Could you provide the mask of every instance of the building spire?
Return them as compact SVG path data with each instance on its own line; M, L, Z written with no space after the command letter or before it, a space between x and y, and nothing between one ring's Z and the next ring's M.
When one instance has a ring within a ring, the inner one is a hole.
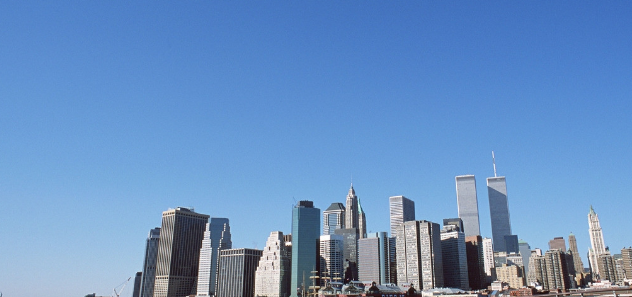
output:
M592 205L590 206L590 210L589 214L593 215L596 214L594 210Z
M492 151L493 166L494 172L494 177L497 177L496 166L495 162L495 158L494 151Z

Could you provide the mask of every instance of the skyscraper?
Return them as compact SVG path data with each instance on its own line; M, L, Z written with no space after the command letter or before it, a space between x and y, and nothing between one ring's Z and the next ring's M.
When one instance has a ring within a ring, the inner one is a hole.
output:
M312 270L317 269L318 246L318 242L320 235L320 209L314 207L312 201L299 201L292 211L292 259L291 282L291 296L296 297L298 296L297 292L307 291L310 284L309 278Z
M345 229L345 206L341 203L332 203L323 213L323 234L326 235L334 234L336 229Z
M353 228L348 228L344 229L339 229L335 230L335 235L339 235L342 239L343 251L343 268L344 272L343 279L346 281L357 280L358 274L358 269L357 265L358 261L358 238L359 233L357 229Z
M487 182L491 222L493 243L494 251L501 251L508 252L505 240L505 236L512 235L511 229L507 195L506 182L505 177L492 177L487 178Z
M578 249L575 235L571 232L568 239L569 243L569 249L573 252L574 269L576 273L583 273L584 271L583 263L580 255Z
M475 176L472 175L455 176L458 212L458 216L462 219L464 226L463 231L466 236L473 236L480 235L480 229L478 207Z
M567 267L565 260L565 256L563 252L557 249L546 251L544 258L546 266L548 281L548 289L551 290L555 289L559 289L563 291L570 289L570 280L568 276Z
M359 198L358 199L358 234L359 232L358 237L361 238L365 238L367 235L367 226L366 217L361 205Z
M358 258L359 280L365 282L370 281L374 281L378 284L385 284L390 282L390 258L389 248L390 242L387 232L369 233L366 238L360 239L358 241Z
M255 289L255 275L258 264L263 252L255 249L241 248L239 249L224 249L219 252L219 266L218 279L216 289L216 295L219 297L254 297Z
M358 197L355 195L355 191L352 184L351 184L346 200L345 224L345 228L354 228L358 229L359 223Z
M215 295L215 289L217 281L217 274L219 259L219 251L232 248L232 243L229 223L229 219L225 218L211 218L209 224L207 222L202 243L202 247L200 251L200 259L197 286L197 296L211 296Z
M403 223L409 221L415 221L415 206L413 201L403 196L393 196L389 198L390 214L390 226L391 236L395 236L397 227Z
M255 296L278 297L285 297L290 295L290 274L291 270L290 261L290 255L285 243L283 233L279 231L275 231L270 234L267 240L264 250L256 270L255 279Z
M520 240L519 241L519 253L522 258L522 260L523 266L525 271L524 272L525 278L528 274L529 268L529 260L531 253L531 249L529 245L526 241Z
M427 221L408 221L400 225L397 229L396 237L397 245L397 281L400 286L409 282L416 290L425 289L430 289L444 286L443 273L443 263L441 245L440 228L438 224Z
M465 235L460 229L457 224L451 225L444 222L444 226L441 232L441 247L442 251L444 284L446 287L457 288L468 290L470 289L469 284L466 247L465 242Z
M486 277L485 283L491 283L493 274L492 270L495 266L494 254L493 247L492 238L483 238L482 240L483 252L484 270Z
M599 276L600 272L598 263L599 261L599 256L603 255L607 253L605 243L604 244L603 232L600 226L599 219L592 206L591 205L588 217L590 238L592 247L589 251L589 259L593 275L592 277Z
M467 257L468 277L470 288L473 290L477 290L486 287L486 277L484 268L483 245L483 238L479 235L477 236L469 236L465 237L466 251Z
M550 240L549 243L549 248L550 250L555 249L561 250L562 252L566 252L566 246L565 241L563 237L554 237L554 239Z
M319 255L320 253L320 286L323 287L328 282L343 282L343 237L339 235L321 235L319 240L320 248Z
M194 284L197 279L198 274L199 256L206 223L209 217L208 215L196 213L191 209L180 207L163 212L158 252L156 274L154 292L154 297L179 297L194 294L195 290Z
M143 268L141 285L140 296L143 297L153 297L154 293L154 287L156 272L156 267L158 250L160 235L160 228L155 228L150 230L147 238L145 256Z
M140 295L140 291L142 279L142 272L137 272L135 276L132 297L139 297Z

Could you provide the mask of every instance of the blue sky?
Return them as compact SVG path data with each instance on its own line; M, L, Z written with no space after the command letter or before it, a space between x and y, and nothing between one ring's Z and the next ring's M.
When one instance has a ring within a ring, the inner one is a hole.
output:
M225 3L218 1L161 2L151 1L1 1L0 6L0 195L4 211L0 218L0 290L7 296L58 296L109 295L116 286L141 269L147 231L160 225L161 212L175 206L194 206L198 212L231 219L234 247L263 247L270 231L290 232L291 208L295 200L311 199L323 210L333 202L343 202L352 178L371 231L388 231L388 196L405 195L415 201L418 218L437 222L457 215L454 176L476 174L482 235L491 237L485 178L493 175L491 150L495 150L499 175L506 175L513 232L536 248L547 249L548 240L574 232L584 259L589 245L587 215L591 203L600 216L606 243L615 251L632 244L630 235L619 231L628 226L632 169L630 118L632 110L632 3L624 1L487 2L335 1Z

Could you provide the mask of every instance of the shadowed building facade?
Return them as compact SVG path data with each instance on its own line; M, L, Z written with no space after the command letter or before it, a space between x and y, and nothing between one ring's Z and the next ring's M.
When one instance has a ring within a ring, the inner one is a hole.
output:
M158 249L158 245L160 237L160 228L154 228L149 232L146 244L145 258L143 268L140 292L139 296L144 297L153 297L154 289L154 285L156 273L156 268Z
M216 288L216 296L221 297L254 297L255 287L255 275L258 264L262 254L261 250L243 248L239 249L229 249L221 250L219 256L218 280Z
M211 296L215 295L215 289L217 282L217 272L219 264L219 251L232 248L232 243L229 223L229 219L225 218L210 218L210 222L206 224L206 227L200 253L200 260L197 287L197 296Z

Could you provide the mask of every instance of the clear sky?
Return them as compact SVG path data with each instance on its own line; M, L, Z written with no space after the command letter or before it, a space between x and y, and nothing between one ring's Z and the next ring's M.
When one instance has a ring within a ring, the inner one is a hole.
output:
M630 226L632 159L632 1L539 1L535 2L421 1L230 1L0 1L0 236L0 289L6 297L110 295L114 287L142 269L146 234L161 223L161 212L169 208L192 205L198 212L230 219L234 247L263 247L270 231L290 232L293 201L310 199L323 211L333 202L344 202L352 177L371 231L389 231L388 196L404 195L416 201L417 218L435 221L457 216L454 176L476 174L482 234L491 237L485 178L493 176L491 151L495 149L498 174L506 176L513 232L536 248L546 249L551 238L575 233L585 266L589 240L587 216L591 203L600 217L606 243L615 253L632 244ZM122 296L131 296L131 282Z

